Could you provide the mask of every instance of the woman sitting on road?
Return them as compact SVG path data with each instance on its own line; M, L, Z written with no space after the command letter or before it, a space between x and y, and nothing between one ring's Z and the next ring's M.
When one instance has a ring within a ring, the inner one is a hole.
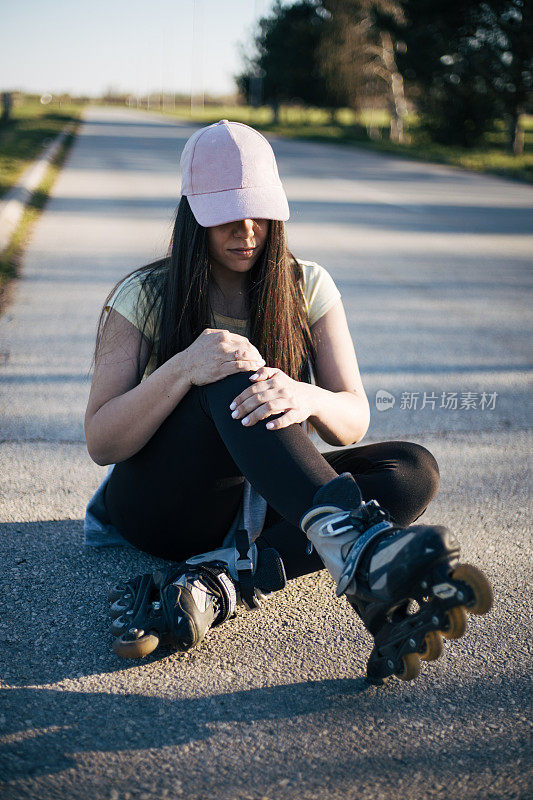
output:
M422 514L439 487L439 471L433 455L417 444L396 441L357 446L369 426L369 409L339 291L322 265L297 259L288 251L283 226L290 213L271 147L262 134L243 124L225 120L197 131L186 143L181 159L182 191L168 256L128 275L111 293L101 314L95 356L95 368L85 423L88 450L95 463L114 466L88 506L86 520L87 544L126 543L172 562L166 570L136 577L114 588L111 595L115 652L124 657L141 657L163 640L183 652L198 644L210 627L232 617L237 603L252 609L263 595L282 588L288 580L326 568L377 641L368 666L368 677L377 682L393 673L410 680L419 673L419 657L437 658L442 648L440 629L452 638L464 633L464 605L481 614L490 607L490 588L482 573L466 566L455 568L460 547L451 533L441 526L408 526ZM326 444L344 448L322 455L308 435L314 429ZM422 606L416 616L407 614L410 597Z

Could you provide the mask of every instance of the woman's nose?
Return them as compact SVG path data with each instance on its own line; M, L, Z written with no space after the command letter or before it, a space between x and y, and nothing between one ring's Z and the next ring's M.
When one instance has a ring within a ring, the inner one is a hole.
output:
M243 235L247 235L253 233L253 229L254 219L245 219L243 220L239 220L236 224L236 228L239 234Z

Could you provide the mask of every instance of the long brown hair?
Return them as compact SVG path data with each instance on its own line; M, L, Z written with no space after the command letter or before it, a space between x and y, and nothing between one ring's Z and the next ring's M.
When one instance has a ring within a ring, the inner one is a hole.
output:
M119 281L108 295L98 321L97 337L93 360L94 365L100 352L107 315L106 308L115 291L129 277L136 274L142 286L138 302L138 318L143 320L143 334L151 315L159 335L157 341L149 341L158 367L178 352L185 350L204 330L212 325L209 295L210 268L208 254L207 229L199 225L191 211L187 198L183 195L177 209L172 236L167 256L133 271ZM250 339L269 366L275 366L295 380L311 382L308 359L316 375L316 351L306 314L302 289L302 269L287 247L283 221L270 220L265 250L246 277L245 289L250 316ZM142 380L139 349L138 380Z

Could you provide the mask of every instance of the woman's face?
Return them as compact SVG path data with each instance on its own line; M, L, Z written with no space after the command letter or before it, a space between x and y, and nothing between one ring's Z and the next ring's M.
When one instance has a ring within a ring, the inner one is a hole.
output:
M208 247L209 255L212 266L221 267L236 273L246 273L253 267L265 248L269 227L269 219L245 219L207 228Z

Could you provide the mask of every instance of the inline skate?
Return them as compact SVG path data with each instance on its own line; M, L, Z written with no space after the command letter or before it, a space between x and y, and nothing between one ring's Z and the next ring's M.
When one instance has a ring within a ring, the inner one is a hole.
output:
M375 640L367 666L367 680L378 685L393 675L407 681L416 678L420 671L420 659L430 661L439 658L442 652L442 636L451 639L460 638L466 631L466 611L476 614L486 614L492 606L492 591L486 576L473 565L459 564L460 546L455 536L445 526L413 525L404 529L397 525L389 513L374 500L364 503L359 489L351 473L344 473L319 489L315 495L313 505L301 518L300 525L337 585L337 597L344 594Z
M161 644L166 644L175 650L185 652L199 645L210 628L217 626L235 615L236 605L241 604L250 609L258 607L262 599L272 592L284 588L286 579L283 563L277 551L272 548L258 548L256 544L249 545L247 531L239 530L236 535L239 546L230 546L196 556L167 569L141 575L113 587L109 593L110 611L112 619L111 631L115 637L112 650L123 658L141 658L152 652Z

